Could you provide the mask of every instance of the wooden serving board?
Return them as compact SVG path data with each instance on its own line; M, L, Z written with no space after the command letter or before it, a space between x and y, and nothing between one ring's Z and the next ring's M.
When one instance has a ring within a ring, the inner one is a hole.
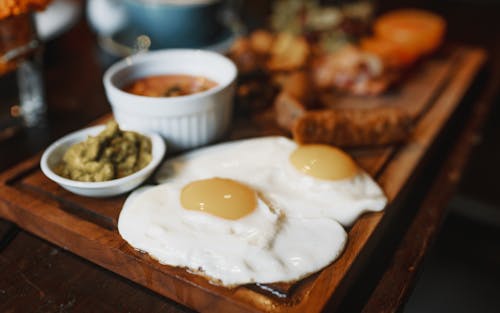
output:
M159 264L148 256L134 250L119 235L116 228L119 213L126 196L103 199L85 198L69 193L45 177L39 167L40 155L25 161L0 175L0 216L16 223L21 227L59 246L178 302L199 311L211 312L320 312L326 308L333 309L345 293L353 266L365 260L374 244L370 239L389 210L403 209L393 203L422 161L454 112L467 89L485 60L485 53L481 50L459 47L443 55L424 62L410 74L406 82L394 91L384 96L375 98L347 97L343 99L345 105L396 105L404 107L414 113L416 121L412 137L403 145L350 151L362 168L375 177L391 201L384 212L364 214L348 231L348 243L340 258L321 271L293 284L249 285L229 289L212 285L203 278L189 273L185 270ZM265 115L258 118L238 119L231 134L230 139L279 134L280 130Z

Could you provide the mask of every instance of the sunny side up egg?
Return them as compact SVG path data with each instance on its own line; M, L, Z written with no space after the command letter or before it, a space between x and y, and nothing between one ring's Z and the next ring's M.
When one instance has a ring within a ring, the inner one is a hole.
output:
M288 218L281 212L270 207L255 193L255 206L251 211L238 219L218 216L217 210L211 211L203 211L199 209L184 207L182 199L183 195L191 193L189 185L184 186L175 182L171 182L152 187L127 199L119 218L118 228L121 235L130 245L139 250L146 252L161 263L173 266L184 267L195 273L203 275L214 283L228 287L255 282L263 283L295 281L326 266L340 254L346 242L346 234L341 225L332 219L314 219ZM243 205L247 199L237 192L226 191L226 195L230 195ZM194 181L201 184L221 178ZM204 207L210 201L203 200Z
M136 249L146 252L161 263L187 268L205 276L217 284L231 286L255 282L264 283L295 281L319 270L328 265L340 255L346 242L346 233L337 220L342 220L345 225L352 223L362 212L380 210L384 207L386 200L380 188L344 153L333 148L323 152L325 146L306 146L299 149L293 141L282 137L267 137L240 141L205 148L167 161L158 172L157 180L162 184L131 196L127 200L120 215L118 229L123 238ZM333 157L337 166L328 166Z
M302 218L327 217L333 218L345 226L351 226L361 214L370 211L380 211L385 207L387 200L382 190L372 178L358 167L354 161L343 151L326 145L313 145L299 146L293 141L284 137L262 137L221 144L201 149L166 161L161 167L156 177L158 183L175 181L181 184L186 184L194 180L216 177L230 178L244 183L260 193L275 207L285 212L287 216L293 216Z

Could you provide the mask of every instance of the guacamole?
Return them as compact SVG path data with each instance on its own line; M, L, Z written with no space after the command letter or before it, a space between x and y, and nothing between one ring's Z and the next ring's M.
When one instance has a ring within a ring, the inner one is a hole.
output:
M58 175L74 180L89 182L97 182L110 180L127 176L136 172L145 167L152 160L152 149L150 139L142 135L132 131L123 131L119 129L118 125L115 121L107 122L106 128L96 136L89 136L85 141L72 145L65 153L61 162L55 170Z

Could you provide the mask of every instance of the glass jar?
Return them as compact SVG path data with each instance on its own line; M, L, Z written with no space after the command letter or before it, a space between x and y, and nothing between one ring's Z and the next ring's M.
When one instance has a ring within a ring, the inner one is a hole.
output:
M0 131L21 125L30 127L35 125L40 122L45 112L45 108L42 76L41 69L41 43L38 38L36 32L33 14L27 13L1 19L0 21Z

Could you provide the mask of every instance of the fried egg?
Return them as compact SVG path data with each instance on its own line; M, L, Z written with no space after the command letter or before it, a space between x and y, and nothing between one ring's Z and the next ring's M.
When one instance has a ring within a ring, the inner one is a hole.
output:
M265 196L275 207L280 209L288 216L311 218L328 217L336 220L345 226L350 226L362 214L369 211L382 211L388 201L382 190L372 178L358 167L349 155L338 149L323 145L312 145L300 146L290 139L283 137L264 137L237 141L204 148L166 161L157 173L156 179L159 184L174 180L187 183L193 180L214 177L225 177L244 182Z
M231 286L252 283L284 282L297 280L326 266L340 254L346 242L346 234L340 224L329 218L316 219L288 218L281 212L272 208L255 193L254 207L244 208L250 202L248 197L226 185L223 193L219 195L196 194L192 189L193 184L200 184L201 189L209 189L209 184L216 184L221 180L230 181L229 185L244 185L236 181L219 178L213 178L193 181L187 185L174 181L150 188L143 192L128 198L120 214L118 228L121 235L130 245L139 250L146 252L161 263L173 266L184 267L193 272L203 275L216 284ZM234 200L224 211L240 212L236 216L210 208L211 204L219 205L226 200ZM189 196L192 205L183 201L183 195Z

